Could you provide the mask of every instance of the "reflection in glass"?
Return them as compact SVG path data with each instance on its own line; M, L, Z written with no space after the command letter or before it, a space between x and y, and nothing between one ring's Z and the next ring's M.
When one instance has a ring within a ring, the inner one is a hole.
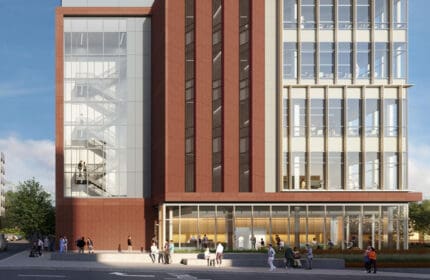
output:
M368 79L370 76L370 54L371 44L369 43L358 43L356 44L357 48L357 62L355 72L356 70L356 78L361 79Z
M343 100L341 99L329 99L328 102L328 126L329 136L334 137L341 137L343 134Z
M347 155L348 156L347 160L348 166L347 164L348 176L348 189L352 190L356 190L361 189L361 158L361 153L357 152L348 152Z
M392 59L393 66L393 70L392 68L394 78L397 79L405 79L406 77L407 65L407 47L406 43L394 43L393 46L393 61Z
M384 101L384 110L385 136L390 137L397 137L398 135L398 100L396 99L387 99L385 100Z
M296 29L297 27L297 0L282 0L284 1L283 6L283 13L284 29Z
M351 0L338 0L338 28L341 29L352 29L352 5Z
M314 79L315 77L315 43L302 43L301 46L301 78L304 79Z
M332 43L320 43L320 63L319 78L322 79L333 79L334 73L334 44Z
M366 153L365 174L365 188L368 189L379 189L379 172L380 168L379 167L380 162L379 157L379 153L375 152L368 152Z
M389 59L388 61L389 55L388 43L375 43L375 51L374 66L375 70L374 71L374 77L377 79L387 79L388 77L388 73L389 69L388 67Z
M388 0L375 0L375 28L378 29L388 29L389 26L388 21L388 12L389 14L388 5Z
M338 43L338 69L337 71L338 79L351 79L352 75L352 43Z
M366 113L365 118L365 124L366 136L377 137L379 136L380 108L379 110L380 105L380 101L377 99L366 99L365 104L365 109Z
M320 28L323 29L332 29L334 26L334 14L333 7L334 9L333 0L320 0Z
M361 135L361 103L360 99L348 99L347 102L347 122L348 136L353 136L357 137L357 136Z
M297 78L297 43L290 43L284 42L283 63L283 77L284 79L288 79Z
M385 153L384 154L384 180L385 186L384 184L384 189L389 190L395 190L397 189L398 179L398 157L397 153L387 152Z
M292 184L293 184L292 188L297 190L298 189L307 189L307 185L306 181L305 172L306 161L305 154L304 152L293 152L292 155Z
M370 5L369 0L357 0L357 28L360 29L369 29L370 27Z
M310 165L310 188L313 189L324 189L324 170L325 166L324 153L320 152L311 152Z
M301 3L301 11L302 13L300 21L301 25L301 28L310 29L315 29L316 26L315 21L315 0L302 0Z
M343 189L343 153L339 152L330 152L328 155L328 189L331 190L336 190Z
M407 25L407 0L393 0L393 28L398 29L406 29Z
M324 99L311 99L310 104L311 105L310 112L310 119L311 125L310 130L311 136L318 137L323 137L325 134L324 116L325 104Z
M306 100L304 99L293 99L292 102L292 108L293 130L293 136L296 137L302 137L306 135Z

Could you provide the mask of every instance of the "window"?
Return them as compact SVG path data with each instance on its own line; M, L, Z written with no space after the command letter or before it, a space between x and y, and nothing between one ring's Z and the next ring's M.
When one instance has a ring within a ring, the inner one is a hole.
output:
M357 0L357 20L356 18L357 24L357 29L369 29L370 27L370 5L369 0Z
M293 189L307 189L307 186L305 174L306 161L305 154L304 152L296 152L292 153L292 179Z
M375 43L375 49L374 74L375 79L387 79L388 77L388 71L389 71L388 67L389 59L388 61L389 55L388 43Z
M384 100L384 114L385 132L385 136L390 137L397 137L398 135L398 100L396 99L388 99Z
M309 154L311 155L310 162L310 188L313 189L324 189L324 168L325 166L324 153L318 152L313 152Z
M306 134L306 100L304 99L293 99L292 102L292 106L293 132L293 136L296 137L304 137Z
M334 44L332 43L320 43L320 68L319 75L320 79L333 79L334 73Z
M366 136L377 137L379 136L380 108L380 101L377 99L366 99L365 104L365 109L366 113L365 118L365 124Z
M301 78L304 79L314 79L315 77L315 43L302 43L301 46Z
M284 9L283 13L284 29L296 29L297 27L297 0L284 0L284 4L283 9Z
M353 0L338 0L338 28L341 29L352 29L352 6L351 1Z
M361 154L358 152L349 152L347 153L348 157L347 159L348 165L347 164L348 175L348 189L352 190L356 190L361 189Z
M338 79L351 79L352 77L352 43L338 43Z
M327 188L330 190L336 190L343 189L343 153L337 152L330 152L328 155L328 184Z
M311 136L316 137L324 137L325 132L324 117L324 112L325 106L324 99L311 99L310 104L311 108L310 109L310 126L311 124L310 130Z
M328 126L329 136L334 137L341 137L343 134L343 100L339 99L329 99L328 102Z
M347 102L347 118L348 116L347 122L348 136L357 137L361 135L361 104L360 99L348 99Z
M375 29L388 29L389 26L388 21L388 0L375 0Z
M320 0L320 28L323 29L333 29L334 25L334 14L333 7L334 9L333 0Z
M315 0L302 0L301 5L301 28L310 29L315 29L316 26L315 21Z
M393 46L393 77L396 79L406 79L407 65L407 47L406 43L394 43Z
M369 79L370 75L370 54L371 44L369 43L358 43L356 44L357 48L357 63L355 71L356 71L356 78L361 79Z
M293 79L297 78L297 43L288 43L284 42L283 67L283 75L284 79Z
M407 0L393 0L393 28L398 29L406 29L407 27Z
M397 189L398 179L398 157L397 153L389 153L389 152L384 154L384 172L385 178L384 182L385 184L384 189L389 190L395 190Z
M366 153L365 174L365 188L371 190L375 189L379 189L379 169L380 171L379 164L380 164L379 157L379 153L375 152L370 152Z

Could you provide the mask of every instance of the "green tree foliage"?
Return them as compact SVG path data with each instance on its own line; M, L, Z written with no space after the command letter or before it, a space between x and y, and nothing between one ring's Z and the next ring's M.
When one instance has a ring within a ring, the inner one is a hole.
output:
M29 237L35 234L52 234L55 230L55 210L52 204L51 195L43 190L43 186L33 178L31 179L19 184L16 192L10 191L6 193L6 208L6 223L8 227L17 228L21 230Z
M425 200L419 203L411 203L409 207L409 217L412 224L413 229L418 232L424 234L430 234L430 200Z

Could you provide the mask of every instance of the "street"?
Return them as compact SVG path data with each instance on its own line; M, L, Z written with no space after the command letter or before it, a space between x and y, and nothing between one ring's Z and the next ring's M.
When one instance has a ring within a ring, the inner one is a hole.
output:
M27 240L20 240L18 241L8 242L8 249L5 251L1 251L0 254L0 260L4 259L20 252L26 250L30 248L30 245Z
M286 279L291 280L316 279L327 280L338 279L342 280L367 279L405 279L430 279L429 275L423 275L419 278L392 277L394 275L372 274L366 274L354 276L350 275L335 275L312 273L296 273L292 271L288 272L284 270L279 270L275 272L265 272L255 273L239 271L200 271L196 270L182 271L184 270L176 271L169 269L168 271L150 270L143 272L126 272L122 270L114 271L86 271L54 270L30 270L0 270L1 279L14 280L32 279L36 280L41 279L77 279L106 280L113 279L117 280L126 279L149 279L172 280L178 279L183 280L231 280L229 279L241 280Z

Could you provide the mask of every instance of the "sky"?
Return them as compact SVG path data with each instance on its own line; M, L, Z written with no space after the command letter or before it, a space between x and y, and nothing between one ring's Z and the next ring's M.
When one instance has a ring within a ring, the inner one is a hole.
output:
M55 8L61 4L60 0L0 0L0 149L6 156L6 178L13 186L33 177L41 183L49 193L54 193L55 183L55 120L55 46L54 42L55 28ZM424 198L430 199L430 131L428 126L430 103L430 36L427 19L430 8L430 0L409 0L409 83L413 85L409 90L408 102L409 108L409 190L423 192Z

